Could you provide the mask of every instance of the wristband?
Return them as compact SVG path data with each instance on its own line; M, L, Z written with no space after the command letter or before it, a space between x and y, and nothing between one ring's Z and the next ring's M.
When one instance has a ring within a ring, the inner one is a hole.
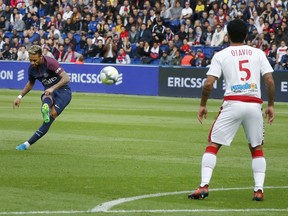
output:
M22 94L18 95L18 99L22 99L24 97L21 95Z

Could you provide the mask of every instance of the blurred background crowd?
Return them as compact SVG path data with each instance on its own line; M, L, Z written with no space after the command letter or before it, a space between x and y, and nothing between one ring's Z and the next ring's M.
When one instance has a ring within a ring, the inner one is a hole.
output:
M174 65L201 67L209 66L212 58L215 53L229 46L229 40L227 34L227 23L234 19L243 19L248 25L248 36L245 43L263 50L275 70L287 70L288 50L286 45L288 38L287 19L288 1L274 0L152 0L20 0L0 0L0 60L29 61L28 51L31 46L36 44L42 46L43 54L56 58L59 62L92 63L141 64Z

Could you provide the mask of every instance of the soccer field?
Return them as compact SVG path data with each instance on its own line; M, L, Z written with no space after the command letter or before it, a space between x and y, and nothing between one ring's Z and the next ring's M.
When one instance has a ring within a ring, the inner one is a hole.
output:
M53 124L49 132L27 151L17 151L15 147L29 138L41 124L40 101L41 91L32 91L23 99L20 108L13 110L12 102L20 91L1 89L0 94L0 162L0 215L87 215L138 216L151 215L184 216L193 215L216 216L288 215L288 174L287 139L286 135L288 118L287 103L275 103L276 115L274 124L270 126L265 121L265 138L264 153L267 163L265 202L252 202L253 182L250 154L242 128L238 132L231 147L223 147L218 154L217 165L210 186L209 198L203 200L188 200L187 195L199 185L201 158L207 143L207 135L221 104L221 100L209 100L208 105L208 117L202 126L196 118L200 99L156 97L74 93L70 104Z

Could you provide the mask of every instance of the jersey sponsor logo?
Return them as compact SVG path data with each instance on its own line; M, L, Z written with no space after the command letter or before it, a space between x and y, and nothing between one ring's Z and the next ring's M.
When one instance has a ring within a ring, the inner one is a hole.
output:
M44 86L52 84L53 82L57 80L57 77L53 77L49 79L43 79L42 82Z
M231 91L236 92L240 92L249 90L250 91L257 91L258 89L257 84L253 83L244 83L246 84L235 85L231 86Z

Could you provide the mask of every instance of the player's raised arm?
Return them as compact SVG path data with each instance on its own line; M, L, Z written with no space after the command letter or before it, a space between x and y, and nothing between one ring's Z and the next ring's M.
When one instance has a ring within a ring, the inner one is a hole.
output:
M22 97L24 97L33 87L35 83L35 80L34 82L30 81L29 80L23 89L20 95L18 95L15 99L13 103L13 107L15 110L15 107L19 107L21 102Z

